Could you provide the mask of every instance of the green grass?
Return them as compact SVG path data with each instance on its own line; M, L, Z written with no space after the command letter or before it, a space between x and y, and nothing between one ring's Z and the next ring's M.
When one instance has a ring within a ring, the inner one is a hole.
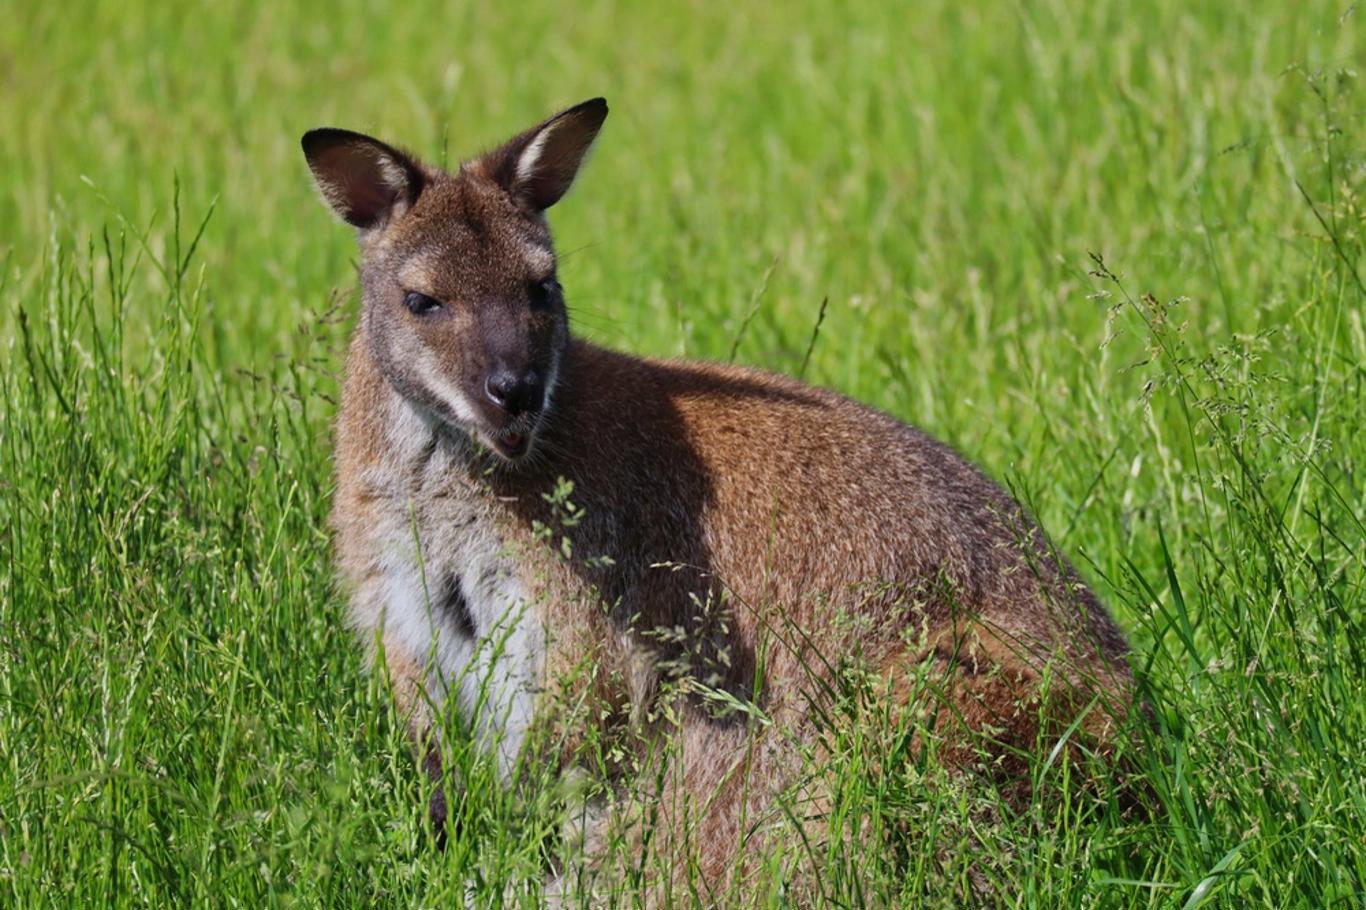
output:
M423 786L380 684L364 673L329 566L330 426L342 350L356 301L352 241L318 204L297 144L304 129L327 124L365 130L451 163L572 102L603 93L614 109L581 184L553 215L577 330L631 351L737 360L805 376L886 409L957 445L1026 500L1130 633L1157 723L1139 758L1152 811L1125 817L1105 798L1012 810L928 767L873 774L855 729L831 759L840 816L897 829L895 850L821 854L831 906L1352 907L1366 904L1366 305L1364 11L1346 3L1066 3L776 4L469 4L197 5L138 2L10 4L0 36L0 880L0 906L434 906L496 906L506 880L535 873L543 820L491 786L472 788L464 832L442 854L425 826Z

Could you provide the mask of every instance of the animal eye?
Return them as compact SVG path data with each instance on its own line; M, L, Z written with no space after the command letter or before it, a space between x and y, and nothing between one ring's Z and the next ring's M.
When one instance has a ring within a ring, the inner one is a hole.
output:
M443 309L443 304L439 301L426 295L415 292L409 292L405 295L404 304L413 315L426 315Z
M552 306L561 291L558 281L552 276L543 280L531 283L528 290L531 304L534 309L546 309Z

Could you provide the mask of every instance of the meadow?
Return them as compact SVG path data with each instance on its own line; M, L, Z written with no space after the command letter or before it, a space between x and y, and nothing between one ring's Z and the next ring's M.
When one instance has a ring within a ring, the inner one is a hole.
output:
M460 834L441 852L425 820L423 783L381 682L364 672L329 560L330 436L344 343L357 308L354 241L320 206L297 143L304 130L325 124L366 131L451 165L565 105L604 94L613 111L577 188L552 213L574 327L597 341L636 352L737 361L806 377L915 423L962 450L1026 502L1128 632L1153 721L1136 753L1145 806L1129 812L1105 789L1019 807L924 764L873 775L855 742L832 758L841 812L893 831L895 849L861 854L815 845L827 906L1173 908L1366 906L1366 370L1366 11L1345 0L1198 5L1170 0L1063 2L552 4L182 4L65 0L6 4L0 58L0 907L351 907L538 906L534 881L553 813L485 786L470 789Z

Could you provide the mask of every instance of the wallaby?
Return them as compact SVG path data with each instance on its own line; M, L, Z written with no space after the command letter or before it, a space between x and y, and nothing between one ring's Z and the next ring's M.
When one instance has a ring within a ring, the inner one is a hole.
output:
M1004 748L1031 748L1047 720L1104 751L1134 699L1124 637L1075 572L1014 500L960 455L910 426L834 393L762 371L712 363L647 359L602 348L571 336L546 213L568 190L608 114L604 99L567 109L452 172L435 169L374 138L338 129L313 129L301 143L325 202L358 231L363 304L351 344L336 434L336 490L332 522L354 623L383 659L428 771L440 776L438 740L445 711L457 712L508 782L524 761L575 763L586 743L619 735L633 744L668 735L678 744L666 782L686 792L688 810L661 799L660 830L689 824L695 873L720 886L749 874L747 829L791 781L797 752L774 738L752 749L758 726L809 742L814 706L847 667L858 665L881 699L907 701L915 669L936 664L949 680L943 726L985 731ZM438 790L431 808L439 825L445 810ZM677 710L653 710L667 694Z

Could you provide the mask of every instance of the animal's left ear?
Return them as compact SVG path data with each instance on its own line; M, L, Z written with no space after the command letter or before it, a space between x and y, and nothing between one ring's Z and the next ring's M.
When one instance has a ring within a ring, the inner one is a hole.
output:
M541 124L515 137L496 150L477 160L476 166L505 189L513 199L535 211L541 211L555 204L569 189L608 113L605 99L596 98L581 103L550 118Z

